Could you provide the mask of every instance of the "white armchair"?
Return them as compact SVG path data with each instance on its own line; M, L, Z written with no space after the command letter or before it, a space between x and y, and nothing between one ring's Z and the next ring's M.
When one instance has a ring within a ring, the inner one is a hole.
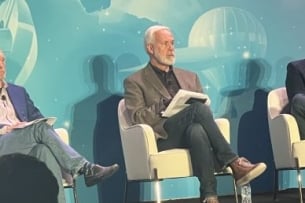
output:
M297 177L299 189L300 202L303 202L302 195L302 188L301 175L300 170L305 168L305 140L300 140L299 130L295 119L292 115L288 114L281 113L283 109L288 103L288 99L285 87L281 87L273 90L269 92L268 97L268 116L269 128L274 160L275 166L274 198L275 200L277 195L278 189L278 174L280 170L297 170L298 178Z
M171 178L176 178L193 176L193 172L189 150L185 149L174 149L158 152L153 129L149 125L143 124L132 125L126 110L124 98L119 102L118 109L118 115L120 132L125 163L126 173L127 177L125 195L125 202L127 202L128 181L154 181L157 185L159 180ZM216 119L217 124L228 142L230 141L230 126L227 119ZM236 202L238 202L238 200L235 181L233 177L234 191ZM232 171L229 170L223 173L215 173L215 175L232 175ZM156 191L156 197L160 203L160 191Z

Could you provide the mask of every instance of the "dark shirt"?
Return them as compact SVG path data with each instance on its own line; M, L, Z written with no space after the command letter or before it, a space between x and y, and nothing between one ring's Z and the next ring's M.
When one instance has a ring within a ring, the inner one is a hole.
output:
M171 66L169 67L169 71L167 72L163 71L156 67L151 64L151 65L153 68L153 69L165 87L168 91L171 96L174 97L174 96L178 91L180 88L180 86L173 71L173 67Z

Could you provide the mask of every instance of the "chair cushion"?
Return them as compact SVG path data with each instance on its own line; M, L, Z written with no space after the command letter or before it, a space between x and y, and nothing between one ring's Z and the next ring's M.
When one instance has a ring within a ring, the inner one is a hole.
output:
M169 150L166 150L150 156L151 173L153 176L154 172L153 173L155 167L156 168L158 172L158 177L159 179L166 178L183 177L192 176L193 174L190 155L188 150L186 149L173 149Z

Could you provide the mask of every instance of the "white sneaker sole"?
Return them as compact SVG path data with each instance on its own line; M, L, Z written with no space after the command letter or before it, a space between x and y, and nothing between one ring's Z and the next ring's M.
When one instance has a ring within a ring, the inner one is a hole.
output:
M260 175L265 171L267 167L265 163L259 163L258 165L247 174L241 178L236 181L236 185L238 186L242 186L245 185Z

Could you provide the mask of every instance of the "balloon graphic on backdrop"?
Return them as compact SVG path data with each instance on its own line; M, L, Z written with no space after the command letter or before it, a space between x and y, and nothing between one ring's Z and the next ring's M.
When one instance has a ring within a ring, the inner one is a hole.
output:
M213 9L200 16L194 23L190 31L188 44L189 48L201 47L209 51L210 55L213 56L214 64L211 65L212 69L206 69L202 72L207 75L206 79L211 78L210 82L216 87L222 86L225 84L234 84L236 81L236 66L232 66L232 62L244 59L263 57L265 55L267 46L267 39L264 27L256 17L247 11L238 8L230 7L222 7ZM224 70L219 71L219 68L223 68ZM213 78L219 78L216 80Z
M7 65L9 69L7 76L7 80L13 82L17 84L24 84L32 72L36 63L37 57L37 38L35 28L33 24L32 16L27 4L24 0L2 0L0 3L0 49L3 50L7 57Z

